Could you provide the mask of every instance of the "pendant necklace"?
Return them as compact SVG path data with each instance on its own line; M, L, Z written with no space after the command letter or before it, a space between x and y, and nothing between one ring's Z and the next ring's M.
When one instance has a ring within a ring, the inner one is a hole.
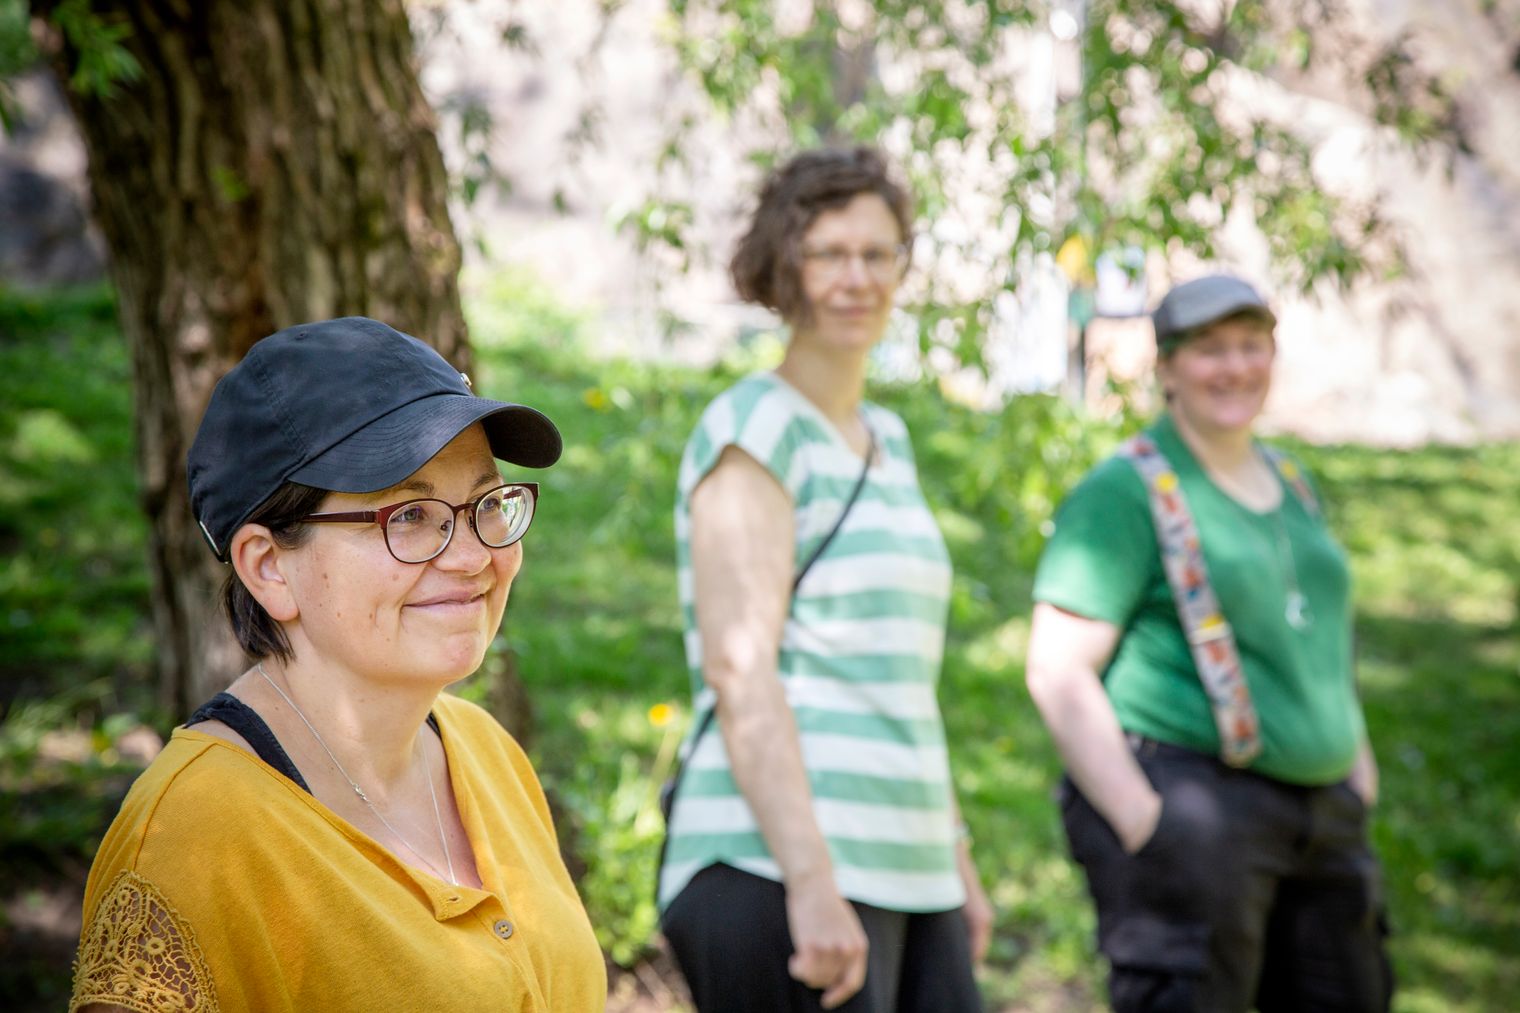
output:
M1312 624L1313 617L1306 597L1300 587L1292 548L1283 514L1283 505L1288 494L1285 489L1283 495L1284 499L1273 512L1277 553L1287 587L1285 619L1290 627L1299 631L1307 630Z
M454 885L459 885L456 877L451 854L443 827L425 744L422 750L425 770L439 838L447 864L446 876L398 831L385 817L357 783L351 778L315 728L289 696L268 676L261 661L256 664L256 670L291 708L305 725L358 797L391 833L435 874Z

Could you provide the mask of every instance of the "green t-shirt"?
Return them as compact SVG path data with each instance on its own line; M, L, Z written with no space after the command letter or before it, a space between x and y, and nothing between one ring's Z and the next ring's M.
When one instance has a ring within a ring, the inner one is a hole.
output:
M1350 583L1345 554L1320 519L1313 516L1285 482L1280 509L1257 514L1223 492L1207 476L1177 432L1171 418L1164 414L1148 431L1174 469L1197 526L1210 581L1234 633L1245 677L1261 721L1262 751L1250 768L1285 782L1309 785L1329 784L1346 777L1366 732L1352 668ZM1102 678L1122 728L1150 738L1216 754L1220 741L1210 705L1198 676L1163 568L1144 481L1131 461L1115 456L1096 467L1063 502L1037 572L1033 598L1079 615L1112 623L1124 632ZM1296 630L1285 619L1290 576L1288 546L1300 590L1307 597L1312 623Z

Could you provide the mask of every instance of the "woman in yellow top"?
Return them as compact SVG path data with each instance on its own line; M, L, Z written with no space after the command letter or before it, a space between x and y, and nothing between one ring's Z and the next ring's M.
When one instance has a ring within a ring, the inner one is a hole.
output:
M424 343L363 317L293 327L263 340L218 384L187 460L192 509L215 554L231 566L224 599L235 633L255 665L194 715L132 788L91 867L71 1010L450 1010L601 1011L607 989L603 962L580 900L562 862L543 793L521 748L483 711L441 691L476 670L497 631L537 500L537 485L504 482L493 457L533 468L553 464L562 444L553 423L532 408L475 397L464 378Z

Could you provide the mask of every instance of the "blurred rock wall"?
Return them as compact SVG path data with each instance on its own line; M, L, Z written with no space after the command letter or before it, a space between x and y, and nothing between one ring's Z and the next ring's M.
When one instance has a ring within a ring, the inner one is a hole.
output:
M104 242L89 220L84 152L65 101L52 77L39 69L15 82L19 118L11 134L0 133L0 283L35 286L93 281L105 276Z

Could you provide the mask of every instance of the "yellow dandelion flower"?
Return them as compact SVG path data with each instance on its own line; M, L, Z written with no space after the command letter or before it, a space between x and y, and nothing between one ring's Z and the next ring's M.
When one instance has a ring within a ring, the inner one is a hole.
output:
M674 708L668 704L661 702L649 708L647 715L649 721L655 728L662 728L669 724L674 716Z

